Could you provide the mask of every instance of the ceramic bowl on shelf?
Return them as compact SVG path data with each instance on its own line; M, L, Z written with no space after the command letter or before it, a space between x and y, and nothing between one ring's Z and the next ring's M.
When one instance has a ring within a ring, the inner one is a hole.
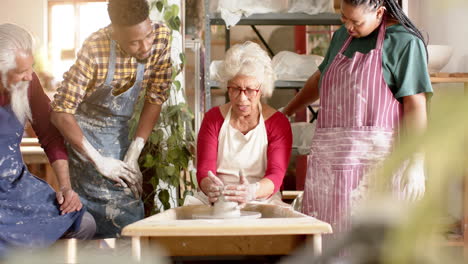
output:
M436 73L441 71L444 66L446 66L452 55L453 49L451 46L447 45L429 45L427 46L429 57L428 68L430 73Z

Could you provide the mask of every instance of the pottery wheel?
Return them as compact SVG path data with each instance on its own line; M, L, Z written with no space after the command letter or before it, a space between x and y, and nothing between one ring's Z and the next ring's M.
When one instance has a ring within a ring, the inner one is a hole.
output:
M217 215L212 214L211 210L207 212L203 212L197 213L192 214L192 219L239 219L256 219L261 217L261 213L260 212L248 211L241 211L241 213L240 217L224 217Z

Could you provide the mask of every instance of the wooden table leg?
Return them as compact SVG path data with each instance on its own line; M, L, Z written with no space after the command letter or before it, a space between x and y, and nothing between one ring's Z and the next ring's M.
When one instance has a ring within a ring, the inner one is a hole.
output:
M462 228L464 244L464 258L466 262L468 259L468 166L465 165L464 172L464 176L463 183L464 181L463 194L463 209L462 224ZM464 93L466 99L468 96L468 82L464 82ZM468 160L468 157L467 159L464 160Z
M66 247L65 245L66 251L66 263L71 264L78 263L77 260L77 239L73 239L73 238L71 239L66 239Z
M142 257L142 252L146 246L147 248L149 242L148 237L132 237L132 255L135 260L139 262L141 261Z
M463 210L462 229L464 244L464 257L465 261L468 260L468 168L465 168L465 173L463 181L464 182L463 195L464 199L463 203L464 207Z
M315 256L320 256L322 253L322 238L321 234L317 234L313 235L313 251Z

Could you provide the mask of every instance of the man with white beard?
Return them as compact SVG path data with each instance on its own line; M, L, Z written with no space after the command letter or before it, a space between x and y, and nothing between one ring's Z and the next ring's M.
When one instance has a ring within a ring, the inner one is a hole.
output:
M0 29L0 162L0 259L6 255L9 250L16 248L31 248L48 246L60 238L69 238L88 239L92 238L95 232L95 222L93 218L83 207L78 195L72 190L69 177L67 154L63 139L59 132L50 122L50 101L45 94L39 81L32 69L33 61L33 43L31 35L25 30L13 24L1 24ZM39 179L30 173L22 159L20 148L25 122L29 120L42 146L57 177L60 189L56 192L46 182Z

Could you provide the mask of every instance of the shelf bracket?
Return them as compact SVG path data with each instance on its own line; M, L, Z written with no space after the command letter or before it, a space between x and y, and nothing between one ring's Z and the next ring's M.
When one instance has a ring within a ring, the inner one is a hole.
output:
M251 27L258 37L262 43L266 48L271 57L273 57L275 55L271 48L269 46L261 34L255 26L256 25L251 25Z

